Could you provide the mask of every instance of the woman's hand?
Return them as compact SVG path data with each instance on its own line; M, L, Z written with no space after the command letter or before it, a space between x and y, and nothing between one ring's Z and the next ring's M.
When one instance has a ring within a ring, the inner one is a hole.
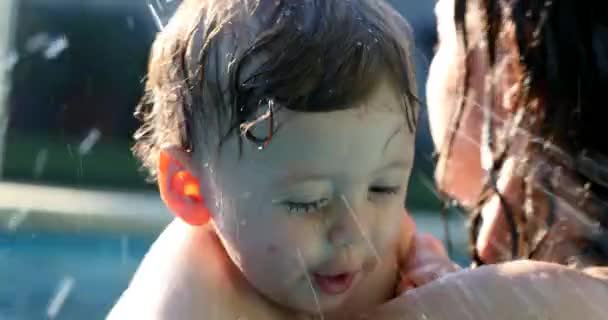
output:
M408 290L419 287L438 278L446 274L460 270L460 267L451 261L442 242L430 234L418 232L416 225L410 214L406 211L402 226L399 257L400 280L396 287L396 297Z
M449 273L455 272L461 269L459 266L451 261L441 241L429 234L420 233L416 233L410 247L402 261L401 268L401 277L400 282L397 287L397 296L408 290L419 287L439 278Z

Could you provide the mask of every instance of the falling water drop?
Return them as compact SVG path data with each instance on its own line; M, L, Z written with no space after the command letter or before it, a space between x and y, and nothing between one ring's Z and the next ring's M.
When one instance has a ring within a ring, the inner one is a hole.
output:
M313 284L311 277L309 273L306 269L306 265L303 257L300 250L298 248L297 250L297 257L303 269L305 277L311 290L313 298L317 308L319 316L321 320L324 320L324 316L321 307L318 296L314 287Z
M48 158L48 149L46 148L42 148L37 154L35 160L34 168L34 172L33 174L35 179L39 178L42 174L46 165Z
M135 22L133 17L132 16L128 16L126 19L126 23L128 28L131 30L133 30L135 26Z
M0 59L0 72L7 72L12 70L19 60L19 56L17 52L16 51L12 51L8 53L4 59Z
M152 15L154 21L157 27L158 31L162 31L164 28L162 21L155 8L152 4L151 5L149 2L148 7Z
M101 132L98 128L94 128L89 131L89 132L87 136L80 144L78 148L78 152L81 156L84 155L88 154L96 143L97 143L101 136Z
M27 218L29 215L29 210L24 208L19 208L16 213L8 219L7 225L7 229L12 232L16 230Z
M45 50L44 49L43 55L46 59L51 60L56 58L64 51L69 47L69 43L68 39L64 34L56 39L50 42Z
M72 290L75 283L75 279L70 276L65 276L60 282L56 291L56 292L50 301L47 310L47 317L50 319L55 319L59 313L69 295Z

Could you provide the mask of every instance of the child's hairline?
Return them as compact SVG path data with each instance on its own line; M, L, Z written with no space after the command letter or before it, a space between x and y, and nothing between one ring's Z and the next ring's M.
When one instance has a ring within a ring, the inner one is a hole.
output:
M292 110L288 108L281 108L281 111L285 111L304 114L317 114L338 112L346 110L353 110L358 109L364 111L369 108L365 101L381 87L382 82L390 83L389 89L402 98L400 104L401 112L405 118L409 109L416 109L415 114L418 114L419 102L404 97L410 93L407 88L400 90L398 76L390 70L389 66L384 66L379 72L375 73L377 82L365 94L344 104L352 106L351 107L341 108L330 107L329 110L310 111ZM203 146L205 152L209 151L214 152L221 153L222 148L224 143L231 139L241 139L248 143L254 143L246 140L243 133L237 133L224 137L216 135L213 137L216 141L211 142L203 136L210 136L209 134L212 130L201 129L205 127L202 118L198 117L195 121L195 127L194 134L198 142L203 141L199 146ZM280 129L283 123L277 123L276 128L275 135L280 134ZM415 134L416 127L408 126L410 132ZM228 122L227 118L222 121ZM200 148L195 148L198 152Z

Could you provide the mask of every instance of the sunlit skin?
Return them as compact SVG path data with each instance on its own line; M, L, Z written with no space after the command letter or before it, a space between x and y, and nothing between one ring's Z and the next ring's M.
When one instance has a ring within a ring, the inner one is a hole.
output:
M407 125L400 97L390 81L384 78L370 94L353 108L325 113L304 113L282 110L276 114L279 129L267 147L262 150L245 140L240 158L236 138L227 142L219 153L192 156L176 148L166 147L163 152L176 168L159 173L159 184L164 201L184 222L192 222L191 216L209 211L209 224L189 227L177 221L162 234L141 268L116 311L137 303L127 297L140 295L143 283L152 277L181 279L180 274L196 274L195 278L208 279L203 282L190 281L191 288L185 288L176 281L173 289L163 289L159 295L164 296L177 288L201 297L188 303L169 300L160 302L189 315L209 314L209 307L226 316L246 314L289 318L323 315L326 320L362 312L391 299L398 292L418 286L456 268L449 260L440 243L429 235L414 236L415 226L403 207L414 154L414 134ZM191 188L169 182L176 176L184 176L184 171L199 184L202 197L192 196ZM163 259L162 252L172 240L179 249ZM157 259L175 268L151 270L152 261ZM194 252L196 238L217 243L201 245L209 249ZM214 261L211 268L202 267L210 260ZM250 286L253 290L242 292L241 288ZM182 264L195 259L192 264Z

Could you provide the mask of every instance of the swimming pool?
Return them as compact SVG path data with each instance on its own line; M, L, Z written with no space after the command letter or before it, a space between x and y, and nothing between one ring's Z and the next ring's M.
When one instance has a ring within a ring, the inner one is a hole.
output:
M140 237L103 234L94 235L90 234L24 233L0 233L0 319L50 319L55 315L57 319L103 319L115 300L126 287L129 280L153 239L152 237Z

